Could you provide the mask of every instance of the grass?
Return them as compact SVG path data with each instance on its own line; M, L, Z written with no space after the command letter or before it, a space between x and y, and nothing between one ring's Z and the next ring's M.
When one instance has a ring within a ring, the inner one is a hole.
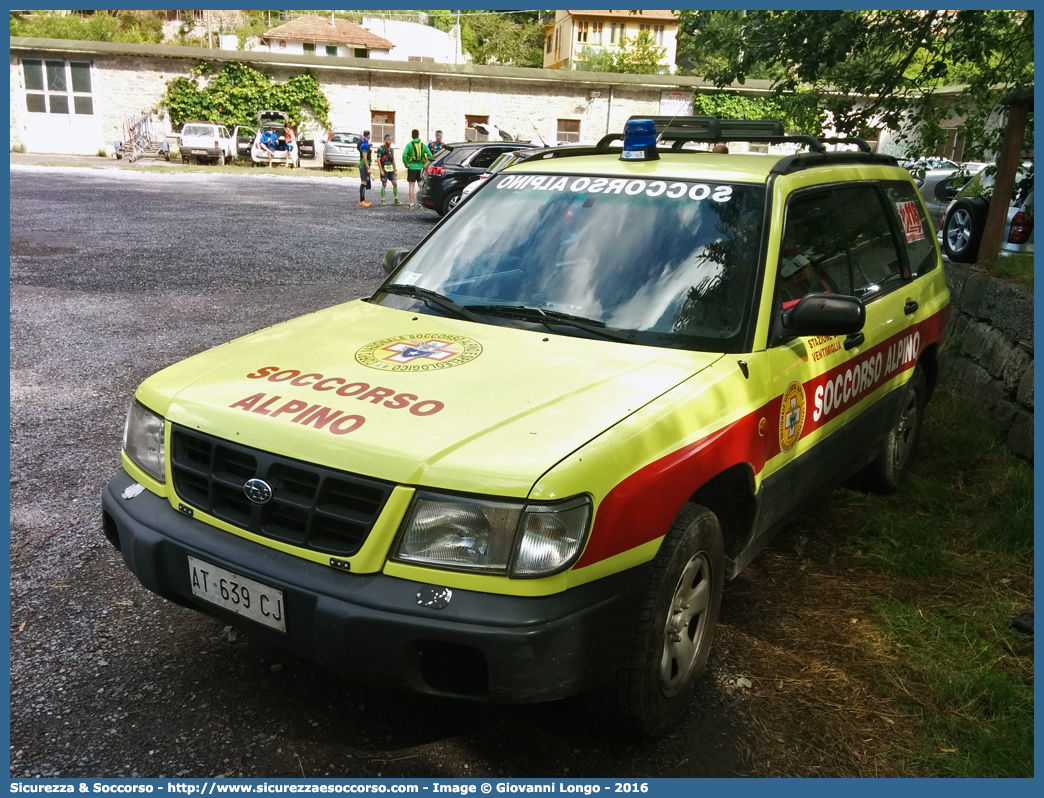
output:
M1033 256L1029 254L1000 255L992 270L995 276L1012 282L1032 288L1034 279Z
M755 685L744 703L752 736L745 757L754 776L899 777L1031 777L1033 773L1033 640L1010 627L1011 618L1033 605L1033 472L990 436L978 411L943 386L927 408L920 444L908 482L894 495L878 496L840 488L802 513L726 589L720 645L732 674L745 674Z
M909 758L935 775L968 777L1033 776L1033 641L1010 627L1010 618L1033 605L1033 472L993 440L974 409L950 392L941 392L928 408L918 463L905 489L888 498L848 495L841 501L860 508L862 523L851 540L858 558L895 581L873 606L889 664L874 675L888 681L898 702L917 716L924 730Z

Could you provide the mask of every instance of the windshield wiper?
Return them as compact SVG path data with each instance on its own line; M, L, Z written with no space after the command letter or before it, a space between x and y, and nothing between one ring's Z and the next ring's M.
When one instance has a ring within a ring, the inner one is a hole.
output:
M380 291L390 294L404 296L420 300L426 304L436 306L451 313L459 318L479 323L486 324L487 322L479 316L468 309L457 304L447 297L429 289L410 284L391 283L382 287Z
M603 322L555 310L528 306L502 305L468 305L462 309L487 314L515 316L521 318L540 322L546 325L554 323L567 325L612 340L633 342L634 338L631 334L606 327Z

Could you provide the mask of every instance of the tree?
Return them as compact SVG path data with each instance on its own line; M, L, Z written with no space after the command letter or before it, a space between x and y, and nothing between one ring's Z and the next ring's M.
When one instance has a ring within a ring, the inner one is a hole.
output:
M761 73L769 77L779 98L803 88L841 134L858 135L885 124L910 144L914 155L932 153L944 140L943 121L962 117L966 157L982 159L1000 151L995 195L990 208L980 259L988 263L997 257L996 247L986 245L986 240L997 243L1008 205L1007 189L1013 186L1025 131L1033 132L1025 111L1028 101L1019 99L1009 119L1018 120L1018 132L996 122L1007 115L1010 100L1031 93L1034 78L1033 11L892 9L867 11L818 11L682 12L680 46L683 59L706 70L706 76L721 88ZM939 91L957 82L961 90Z
M940 123L952 116L963 116L966 151L973 158L998 149L1003 132L990 122L1008 91L1033 85L1033 11L923 11L894 9L873 11L765 11L731 12L687 11L680 15L679 56L720 87L755 77L771 79L777 96L784 96L801 87L809 91L840 133L855 135L881 123L907 137L919 155L931 152L945 139ZM943 85L964 84L964 92L938 92ZM915 128L904 124L909 116L919 120Z
M535 12L520 12L512 14L471 12L472 16L462 17L462 48L471 54L473 61L478 64L508 64L521 67L541 67L543 62L544 29L537 20Z
M10 12L10 36L132 43L159 43L162 39L162 12L140 11L120 11L116 17L104 11L98 11L85 18L72 14Z
M634 38L622 37L619 48L603 47L598 50L588 47L583 48L584 61L581 68L585 71L642 74L658 74L663 68L662 60L667 52L666 48L656 46L651 30L641 30Z

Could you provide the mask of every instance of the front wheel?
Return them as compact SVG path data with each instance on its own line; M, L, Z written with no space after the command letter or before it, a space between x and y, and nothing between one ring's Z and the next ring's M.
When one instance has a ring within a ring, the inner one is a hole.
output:
M604 688L586 696L588 707L596 717L625 732L649 738L661 735L680 719L691 703L696 682L706 666L720 608L724 577L724 555L720 524L712 512L698 505L688 504L680 511L654 559L649 582L630 649L617 670L613 682Z

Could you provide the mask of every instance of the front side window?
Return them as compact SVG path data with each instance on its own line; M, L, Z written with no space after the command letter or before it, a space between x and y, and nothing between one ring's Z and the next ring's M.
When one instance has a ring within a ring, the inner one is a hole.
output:
M35 113L93 115L91 68L88 62L78 62L26 59L22 61L26 92L26 104L28 112Z
M868 301L900 284L904 279L902 258L896 247L891 214L874 186L868 184L829 188L801 194L791 199L786 213L778 270L778 294L784 310L794 305L807 293L844 293Z
M490 323L583 337L613 337L639 344L714 352L743 352L753 313L765 191L763 186L685 181L501 172L412 254L388 288L374 296L378 304L443 315L446 306L422 299L424 289L448 298Z

